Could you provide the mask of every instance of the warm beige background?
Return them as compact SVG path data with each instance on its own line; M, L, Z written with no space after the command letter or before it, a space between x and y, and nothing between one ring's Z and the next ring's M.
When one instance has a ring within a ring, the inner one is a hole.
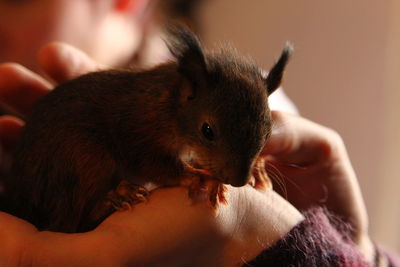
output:
M345 141L362 186L371 219L371 232L374 239L400 250L400 64L400 0L342 0L332 1L310 0L295 1L291 0L210 0L204 10L201 20L205 21L204 38L209 44L229 40L244 53L253 56L263 67L268 68L279 55L285 40L291 40L295 46L295 55L286 76L285 88L305 116L335 129L341 133Z

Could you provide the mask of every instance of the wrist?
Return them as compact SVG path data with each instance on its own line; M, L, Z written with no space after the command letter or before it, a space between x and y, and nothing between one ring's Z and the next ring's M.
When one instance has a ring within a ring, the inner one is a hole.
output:
M358 249L363 256L364 256L365 260L373 266L374 266L376 249L368 234L362 234L358 239L355 244Z
M233 255L237 255L236 261L226 265L234 265L243 261L250 261L263 251L269 248L283 238L297 225L304 219L303 215L288 202L275 192L268 189L263 191L259 191L249 186L238 189L231 187L228 201L229 205L220 207L218 216L221 218L221 225L225 228L224 231L229 234L231 238L224 250L227 255L223 258L228 259ZM232 210L237 213L232 215ZM238 191L233 194L233 190ZM230 219L231 215L235 219Z
M252 266L274 266L278 261L280 266L370 266L359 252L353 242L348 242L348 238L333 225L330 219L330 215L322 208L311 208L304 213L306 218L289 232L286 236L270 248L264 251L248 264Z

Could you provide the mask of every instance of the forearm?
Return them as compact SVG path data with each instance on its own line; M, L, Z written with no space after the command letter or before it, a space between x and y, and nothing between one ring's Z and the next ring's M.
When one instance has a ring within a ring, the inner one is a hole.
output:
M80 234L71 234L55 233L44 231L46 232L37 232L32 238L30 244L26 243L26 247L21 258L21 266L28 266L37 267L48 266L67 267L71 266L82 267L97 266L102 267L113 266L117 267L122 265L120 261L119 254L114 250L118 247L113 245L113 241L106 235L102 235L90 233Z
M80 234L68 234L43 231L39 233L36 228L30 224L13 216L4 213L0 214L0 225L9 227L0 229L0 266L114 266L140 266L150 262L160 263L167 259L172 261L186 258L186 262L190 262L197 251L196 246L204 248L201 253L197 253L200 257L214 250L213 244L223 245L225 241L223 234L218 234L218 224L215 219L215 211L205 202L194 206L188 198L186 188L168 188L155 192L146 203L136 205L133 210L114 213L93 231Z
M230 187L229 205L220 207L220 213L226 217L224 218L219 217L225 232L232 236L224 250L225 255L231 254L232 256L223 256L223 258L235 260L224 266L236 266L242 262L251 260L267 247L271 246L277 242L304 219L301 213L275 192L271 190L258 191L248 186L239 189ZM236 214L233 214L227 210L233 211ZM235 190L236 194L232 194ZM241 227L237 227L240 223Z
M15 217L3 213L0 217L0 225L7 225L8 229L0 229L0 238L3 242L0 246L0 260L8 261L3 266L139 266L143 265L162 266L169 262L173 266L179 263L192 263L198 266L228 266L237 265L246 260L251 260L267 246L272 245L303 219L302 215L280 196L271 190L263 192L247 186L240 188L229 187L228 197L228 205L222 205L217 210L211 207L207 201L196 203L189 199L186 188L169 188L158 190L151 195L148 202L136 205L132 211L117 212L109 217L93 231L80 234L69 234L46 232L38 232L35 227Z

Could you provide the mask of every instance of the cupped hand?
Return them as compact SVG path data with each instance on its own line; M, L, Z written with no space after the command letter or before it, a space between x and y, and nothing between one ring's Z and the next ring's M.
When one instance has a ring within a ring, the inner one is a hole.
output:
M284 236L303 219L302 215L291 205L272 190L257 190L249 186L238 188L228 186L227 198L228 205L221 204L216 208L212 207L206 197L195 202L189 198L187 189L182 187L156 189L149 197L148 201L134 206L132 210L116 212L111 215L91 232L76 234L68 234L49 232L38 232L31 224L0 211L0 265L6 266L85 266L188 266L239 266L252 259Z
M298 209L305 210L313 206L324 206L331 212L349 224L352 228L352 240L369 256L373 247L368 237L368 219L366 210L359 185L341 137L335 131L312 122L301 117L281 112L272 111L273 125L272 135L262 153L267 156L267 170L275 184L275 190L285 197Z

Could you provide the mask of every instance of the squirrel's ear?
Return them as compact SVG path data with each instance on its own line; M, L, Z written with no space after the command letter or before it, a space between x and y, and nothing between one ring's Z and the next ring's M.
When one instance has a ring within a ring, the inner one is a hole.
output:
M205 58L201 45L198 39L193 32L192 32L186 27L182 25L176 24L170 24L167 28L167 33L168 35L166 41L167 46L172 54L177 60L178 64L178 71L187 78L194 88L206 86L207 73L207 69L206 65Z
M293 52L293 47L290 43L286 43L282 53L279 59L269 72L265 80L266 85L267 89L268 95L272 94L280 85L281 84L284 71L290 57Z

